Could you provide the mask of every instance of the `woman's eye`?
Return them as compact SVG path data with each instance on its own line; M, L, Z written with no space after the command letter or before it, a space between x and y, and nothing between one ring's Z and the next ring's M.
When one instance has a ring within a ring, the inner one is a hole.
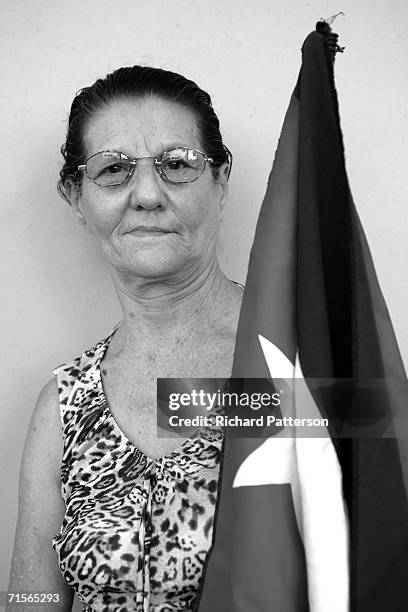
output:
M184 169L189 164L186 164L184 160L174 160L166 162L165 167L171 170L175 170Z
M103 169L103 173L111 174L115 174L120 172L124 169L122 165L118 164L112 164Z

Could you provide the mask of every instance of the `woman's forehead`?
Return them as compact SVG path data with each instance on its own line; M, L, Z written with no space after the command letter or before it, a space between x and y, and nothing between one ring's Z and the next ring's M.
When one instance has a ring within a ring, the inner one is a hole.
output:
M153 97L138 99L121 99L112 102L103 107L89 119L85 132L85 144L87 156L99 151L110 149L120 150L134 156L141 155L155 155L172 146L183 145L200 148L201 144L195 116L189 109L177 103Z

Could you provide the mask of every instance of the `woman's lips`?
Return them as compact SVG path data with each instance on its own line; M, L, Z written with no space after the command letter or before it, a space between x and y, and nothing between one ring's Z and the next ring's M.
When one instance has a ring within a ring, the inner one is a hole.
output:
M139 226L127 232L128 233L139 236L158 236L173 233L172 231L157 227L151 226Z

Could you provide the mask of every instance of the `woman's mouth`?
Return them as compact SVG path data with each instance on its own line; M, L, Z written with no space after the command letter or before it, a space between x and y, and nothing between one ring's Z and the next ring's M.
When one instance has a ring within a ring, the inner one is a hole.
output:
M154 226L138 226L129 231L125 233L129 233L138 236L159 236L168 234L173 233L172 231L162 228Z

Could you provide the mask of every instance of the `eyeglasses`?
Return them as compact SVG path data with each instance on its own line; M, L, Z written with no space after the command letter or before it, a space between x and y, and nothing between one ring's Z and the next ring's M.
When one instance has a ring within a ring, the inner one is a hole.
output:
M79 171L85 171L86 175L92 182L101 187L108 187L120 185L129 180L133 173L138 159L153 159L155 168L162 179L170 183L187 183L195 181L204 173L207 163L213 163L213 159L208 157L200 151L186 147L179 147L166 151L157 157L149 156L144 156L136 158L131 158L124 153L117 151L101 151L87 158L85 164L77 166Z

